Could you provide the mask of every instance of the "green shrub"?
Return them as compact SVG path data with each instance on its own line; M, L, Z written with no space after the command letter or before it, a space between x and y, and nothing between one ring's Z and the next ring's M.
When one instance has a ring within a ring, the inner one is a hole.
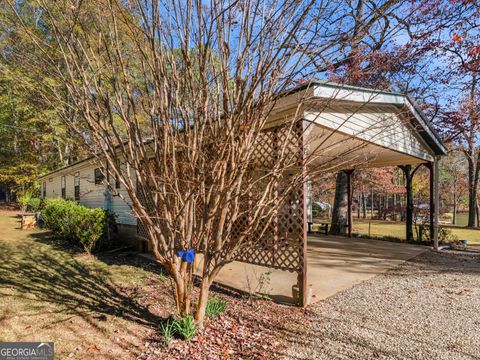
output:
M75 236L86 252L90 254L93 248L104 233L106 226L106 212L100 208L91 209L77 205L80 208L76 214L74 228Z
M181 336L184 340L188 340L192 338L196 334L197 330L197 326L194 321L193 317L189 315L181 319L176 319L173 324L174 324L174 328L176 333Z
M32 195L33 194L29 192L25 192L24 194L18 197L18 201L21 207L22 211L27 212L36 212L40 210L41 204L41 199Z
M28 203L27 207L27 211L36 212L40 211L42 206L42 199L36 197L32 197Z
M451 230L451 229L443 227L439 227L438 234L438 238L439 242L444 243L454 243L458 242L458 238ZM419 231L419 241L430 241L430 226L428 225L423 225L421 231Z
M214 318L225 311L228 302L226 299L220 298L212 298L207 301L206 310L206 315L210 318Z
M57 199L51 199L47 201L41 215L45 227L51 230L56 236L78 243L81 247L89 254L103 236L104 239L107 228L107 213L104 209L96 208L91 209L83 206L72 201L59 198Z

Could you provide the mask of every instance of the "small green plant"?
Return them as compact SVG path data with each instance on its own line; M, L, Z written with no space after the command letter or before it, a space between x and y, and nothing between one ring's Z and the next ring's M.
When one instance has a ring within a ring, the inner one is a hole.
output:
M163 340L165 346L168 346L175 334L175 321L168 319L167 321L161 324L160 329Z
M438 232L438 238L439 242L446 243L456 243L458 242L458 238L450 229L443 227L439 227ZM430 226L428 225L422 225L422 229L418 231L418 238L420 242L425 241L430 241Z
M40 210L41 206L41 199L37 197L33 196L34 195L30 192L25 192L23 195L19 196L18 201L20 205L23 212L29 211L30 212L36 212Z
M195 324L193 316L189 315L185 317L174 321L174 328L176 333L181 336L184 340L188 340L192 338L196 334L197 330L197 325Z
M207 301L206 310L206 315L210 318L214 318L225 311L227 303L229 302L225 299L221 298L212 298Z

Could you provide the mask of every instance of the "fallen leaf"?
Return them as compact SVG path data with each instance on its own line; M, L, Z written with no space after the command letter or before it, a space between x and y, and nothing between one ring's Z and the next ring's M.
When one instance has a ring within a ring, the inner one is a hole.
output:
M86 352L89 353L96 351L100 351L100 349L96 346L98 345L94 344L92 345L88 348L87 348Z

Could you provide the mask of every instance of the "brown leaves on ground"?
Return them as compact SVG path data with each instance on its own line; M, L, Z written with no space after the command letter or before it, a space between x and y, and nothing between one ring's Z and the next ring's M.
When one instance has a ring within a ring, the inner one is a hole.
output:
M167 348L163 343L159 333L148 342L140 359L145 360L164 359L272 359L283 353L283 349L287 338L303 333L303 327L306 323L307 315L305 310L291 306L275 304L269 301L259 300L250 305L246 300L233 296L225 296L229 301L226 312L213 319L207 319L203 330L188 342L178 339L173 339Z

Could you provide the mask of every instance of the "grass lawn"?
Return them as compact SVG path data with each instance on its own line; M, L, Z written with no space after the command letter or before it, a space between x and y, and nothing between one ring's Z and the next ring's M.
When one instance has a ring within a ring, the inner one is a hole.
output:
M373 237L377 237L390 236L405 239L405 223L399 222L378 221L372 220L370 227L370 235ZM459 240L468 240L470 244L480 244L480 230L474 229L468 229L460 227L455 228L449 228L453 234L457 236ZM354 219L353 224L353 233L365 235L369 235L369 222ZM414 230L414 237L416 234Z
M98 260L83 254L77 254L64 248L50 239L47 233L39 230L29 231L20 231L18 220L13 212L4 212L0 212L0 314L0 341L54 341L56 358L88 358L95 357L117 359L135 358L143 347L143 339L146 338L159 321L159 311L154 315L149 308L136 302L138 289L161 283L162 278L151 268L157 265L146 263L137 265L116 263L111 259Z

